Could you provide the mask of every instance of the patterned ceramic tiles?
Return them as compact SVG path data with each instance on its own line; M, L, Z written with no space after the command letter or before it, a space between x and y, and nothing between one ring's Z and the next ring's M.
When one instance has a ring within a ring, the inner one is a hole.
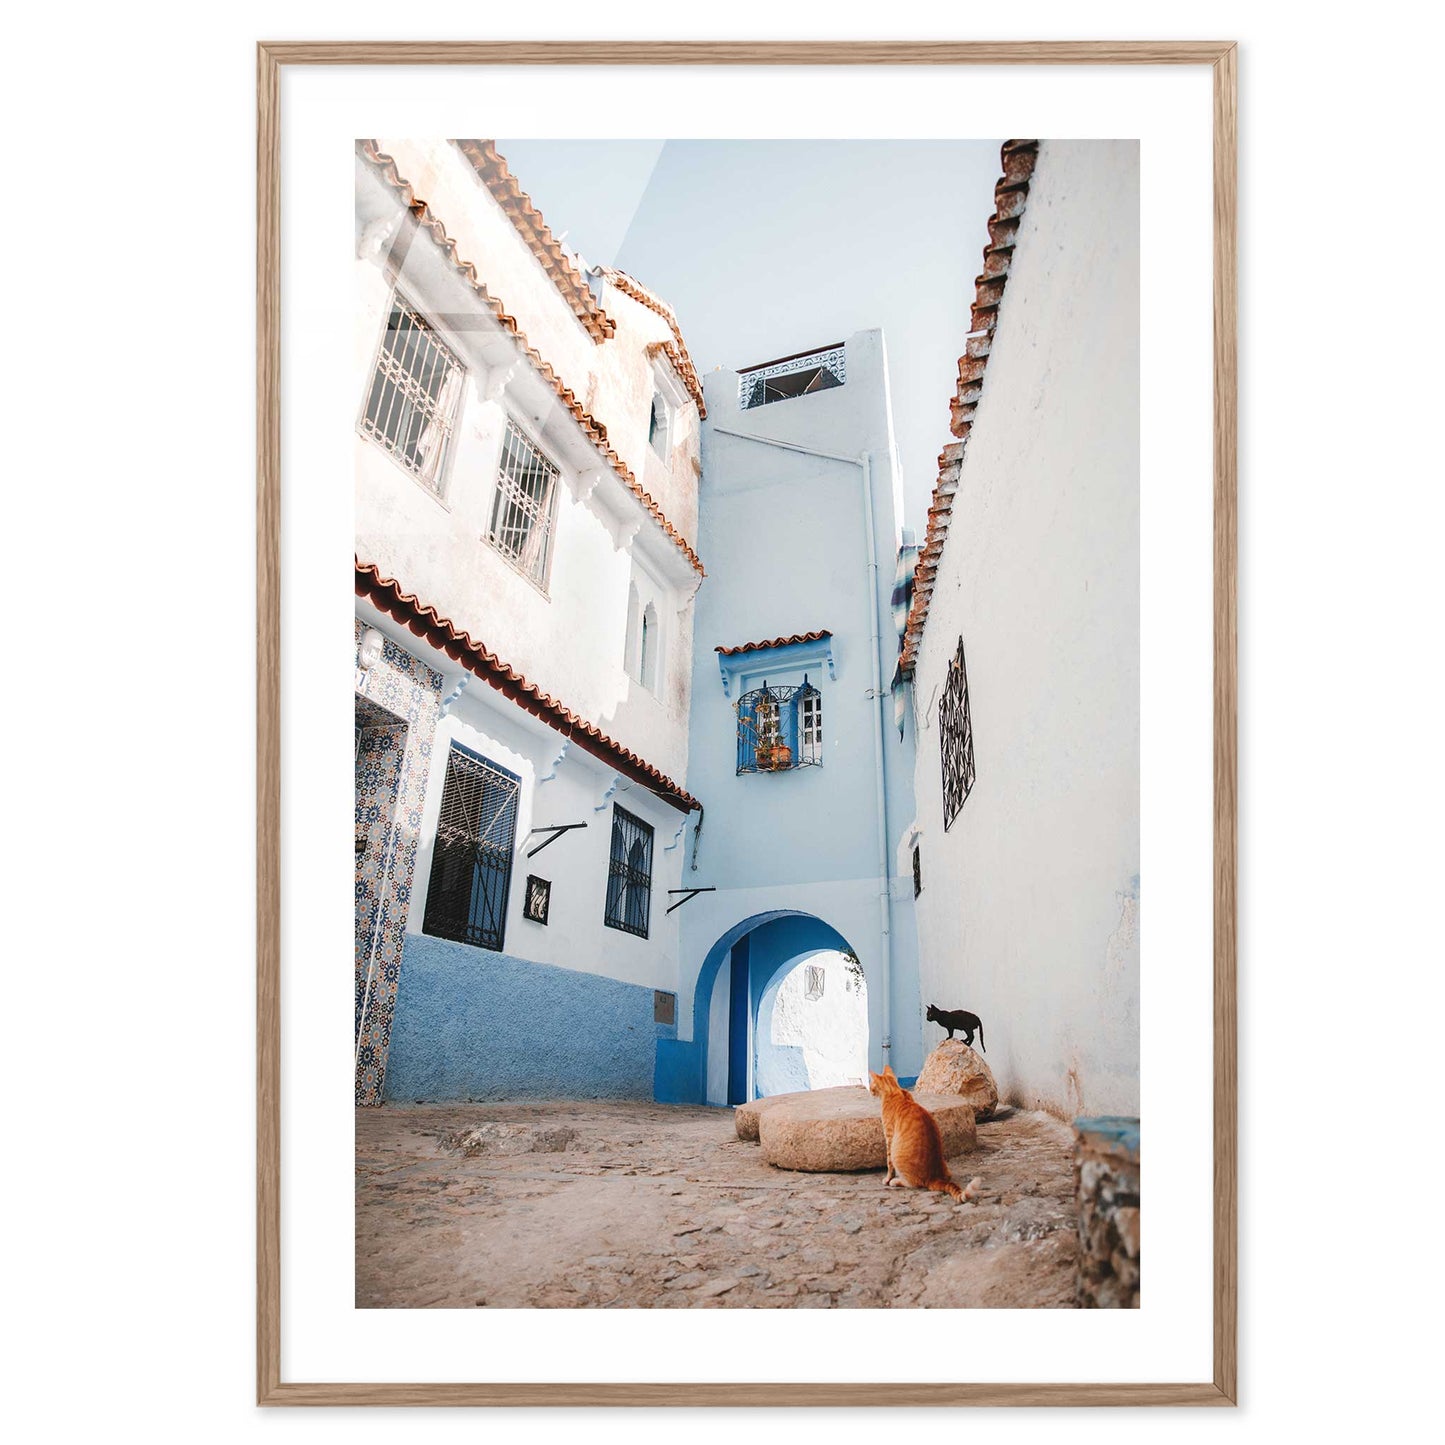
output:
M380 1104L400 972L403 939L414 879L422 810L441 698L442 677L406 651L387 640L380 662L356 676L356 769L355 976L354 1037L360 1033L355 1082L356 1103L364 1105ZM358 660L364 625L358 618L353 631Z

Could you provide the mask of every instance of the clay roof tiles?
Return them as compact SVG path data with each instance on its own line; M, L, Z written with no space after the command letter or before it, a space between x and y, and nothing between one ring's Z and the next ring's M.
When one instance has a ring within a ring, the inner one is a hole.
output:
M715 646L715 652L729 656L776 647L821 640L832 636L830 630L824 629L763 641L751 642L733 646Z
M536 257L594 342L600 343L615 334L615 325L597 302L570 254L555 237L530 197L524 192L490 138L453 141Z
M1026 207L1030 183L1040 151L1037 139L1006 140L1001 149L1002 174L995 187L995 210L988 222L989 242L983 253L983 271L976 279L970 332L958 364L958 382L950 407L950 431L960 440L947 446L938 458L939 472L915 575L913 599L905 626L900 668L907 673L914 669L950 522L967 440L983 393L994 331L1011 270L1020 220Z
M355 591L469 671L586 750L658 795L661 799L684 813L700 809L702 805L669 777L541 689L415 595L404 592L397 580L382 576L377 566L355 559Z
M410 183L400 176L393 158L380 151L373 140L357 141L357 152L400 197L420 229L426 232L504 328L514 336L533 367L544 378L622 482L636 496L700 575L706 575L701 560L608 443L605 426L590 415L553 369L527 341L515 318L506 312L501 302L489 292L472 264L460 257L455 243L425 201L418 199Z
M609 267L601 267L601 271L616 288L663 318L672 329L675 345L664 344L665 351L689 393L698 406L700 416L707 417L702 386L683 339L678 321L673 309L629 274Z

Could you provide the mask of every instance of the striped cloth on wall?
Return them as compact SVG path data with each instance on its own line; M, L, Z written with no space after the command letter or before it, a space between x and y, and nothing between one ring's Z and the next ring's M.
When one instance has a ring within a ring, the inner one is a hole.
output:
M913 596L915 571L920 548L909 540L913 533L904 531L905 541L899 549L891 598L891 609L900 660L895 666L891 683L894 711L894 720L901 740L903 738L906 714L904 681L901 669L901 656L904 634Z

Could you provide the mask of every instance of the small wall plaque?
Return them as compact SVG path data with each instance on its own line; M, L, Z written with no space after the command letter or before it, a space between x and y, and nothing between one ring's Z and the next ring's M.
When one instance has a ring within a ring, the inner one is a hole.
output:
M527 880L524 909L524 918L543 925L547 925L550 900L550 881L534 876L529 876Z

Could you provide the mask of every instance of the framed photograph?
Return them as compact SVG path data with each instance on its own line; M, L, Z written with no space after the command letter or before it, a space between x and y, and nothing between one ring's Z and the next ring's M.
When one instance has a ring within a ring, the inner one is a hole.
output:
M1235 733L1236 49L1232 43L507 43L261 44L258 55L258 1401L270 1405L1231 1405L1236 1399ZM354 762L339 751L349 706Z

